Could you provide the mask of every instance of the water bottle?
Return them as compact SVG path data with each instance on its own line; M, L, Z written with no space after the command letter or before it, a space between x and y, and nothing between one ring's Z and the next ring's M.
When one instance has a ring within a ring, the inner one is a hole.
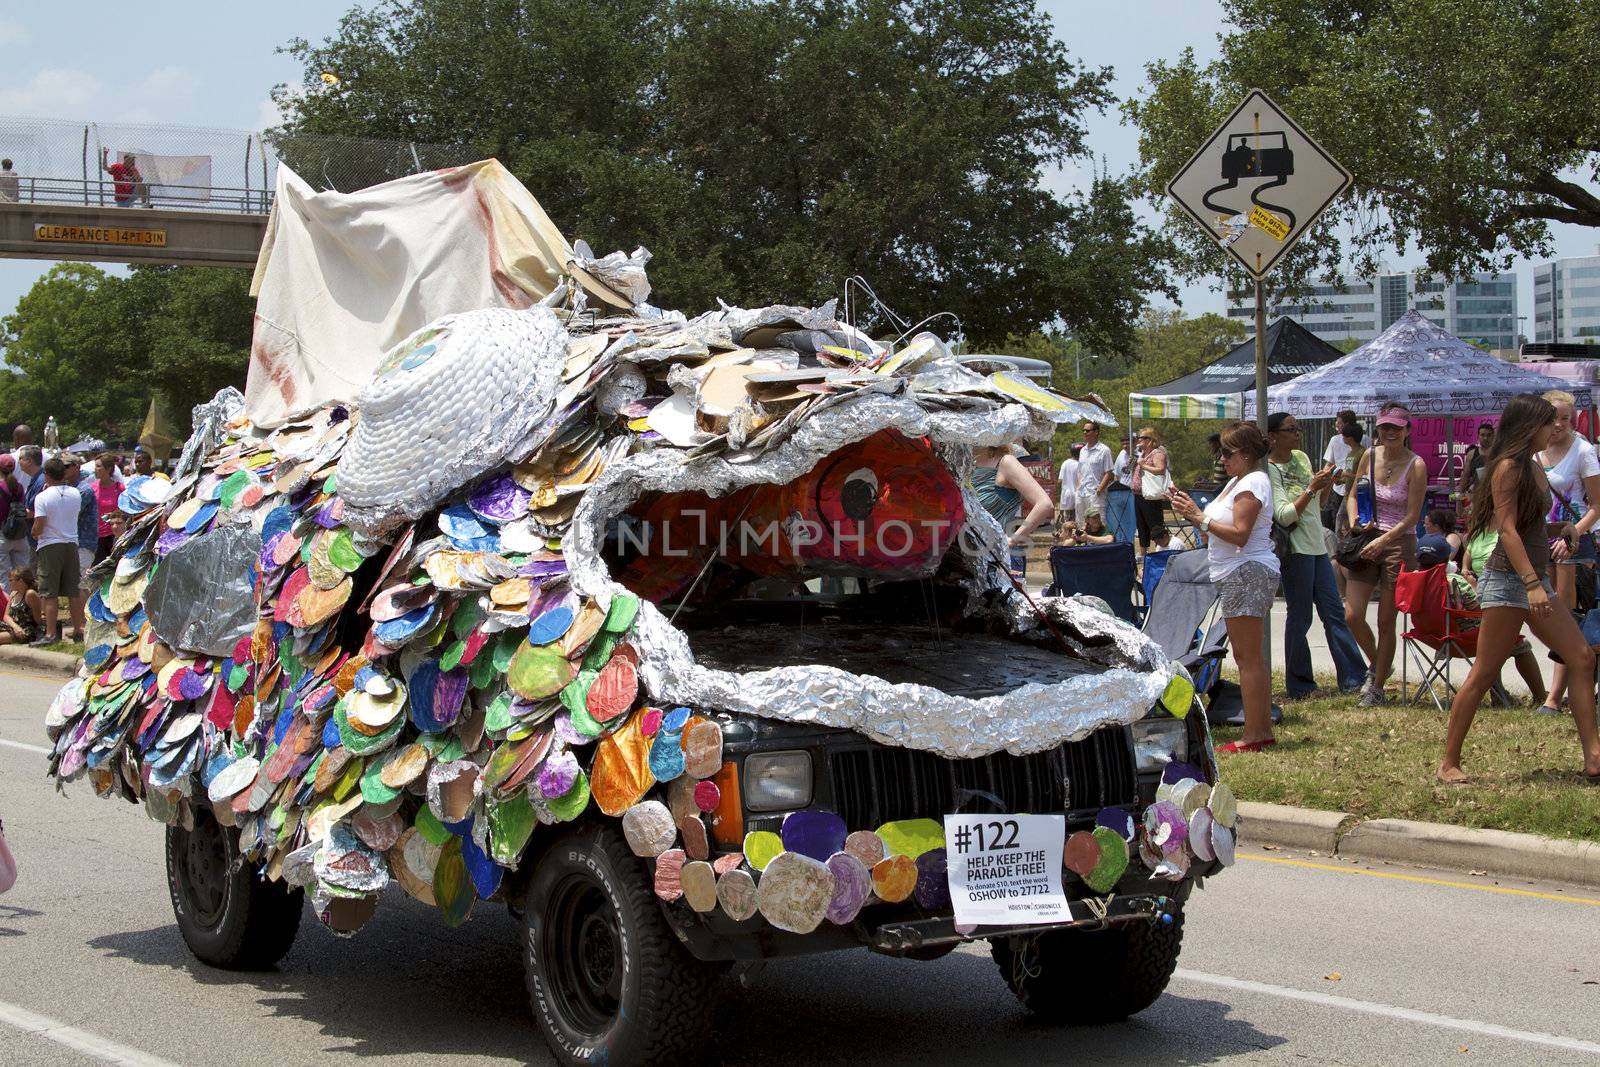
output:
M59 450L59 432L55 418L51 415L47 420L43 437L43 449L52 453Z

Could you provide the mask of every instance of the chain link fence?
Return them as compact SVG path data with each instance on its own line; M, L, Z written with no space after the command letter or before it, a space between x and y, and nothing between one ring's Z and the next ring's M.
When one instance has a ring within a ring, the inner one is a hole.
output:
M249 131L163 124L106 123L0 116L0 158L12 160L19 201L50 204L160 208L231 213L266 213L270 208L280 163L290 167L316 189L348 192L414 173L472 162L477 156L467 145L439 145L291 133L283 130Z

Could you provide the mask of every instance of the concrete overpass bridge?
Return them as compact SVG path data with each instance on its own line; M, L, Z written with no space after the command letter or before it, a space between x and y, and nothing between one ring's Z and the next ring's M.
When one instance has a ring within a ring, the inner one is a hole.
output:
M351 191L408 174L471 161L472 153L461 146L437 146L388 141L145 124L107 124L0 116L0 158L12 159L15 183L0 178L0 258L237 267L253 267L263 239L280 161L318 188ZM108 173L105 164L118 162L131 155L136 175Z

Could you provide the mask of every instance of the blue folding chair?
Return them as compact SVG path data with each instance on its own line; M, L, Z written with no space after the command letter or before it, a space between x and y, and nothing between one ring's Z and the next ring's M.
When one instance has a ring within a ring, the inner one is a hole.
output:
M1063 546L1052 548L1049 555L1053 583L1046 593L1054 595L1091 595L1106 601L1117 616L1136 625L1138 619L1133 597L1136 581L1134 549L1132 543L1114 543L1103 545Z

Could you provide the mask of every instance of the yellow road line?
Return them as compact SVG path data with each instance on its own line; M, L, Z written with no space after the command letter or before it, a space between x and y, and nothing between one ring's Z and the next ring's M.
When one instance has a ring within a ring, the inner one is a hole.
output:
M1339 873L1361 875L1424 884L1480 891L1568 903L1600 906L1600 900L1505 887L1460 882L1414 875L1352 867L1348 867L1275 857L1240 853L1239 859Z

